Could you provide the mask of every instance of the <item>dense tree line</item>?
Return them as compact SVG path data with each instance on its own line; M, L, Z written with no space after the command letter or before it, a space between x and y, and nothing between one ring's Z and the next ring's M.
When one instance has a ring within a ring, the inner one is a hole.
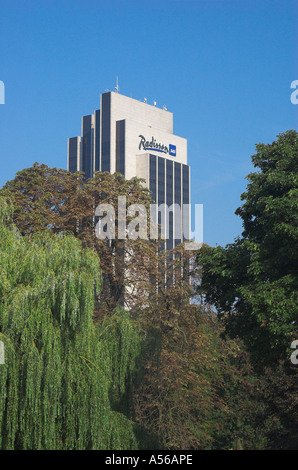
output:
M208 301L215 305L219 313L225 315L226 330L231 334L242 337L250 348L251 355L260 366L273 364L280 360L285 360L292 340L296 339L297 330L298 276L297 272L298 260L298 143L297 131L290 131L279 136L278 140L269 145L261 144L256 146L257 153L252 157L253 164L259 170L247 176L249 183L246 191L240 198L246 202L235 211L243 220L243 234L233 243L224 248L205 248L198 254L198 261L204 268L201 290Z
M1 262L0 339L5 343L5 364L0 366L0 448L5 449L79 449L133 448L137 446L132 423L125 415L112 409L110 395L111 391L118 396L122 394L130 372L134 366L138 352L139 342L135 329L123 311L116 312L100 324L93 322L94 300L94 287L101 283L98 259L91 250L83 249L80 242L72 236L42 234L38 233L29 238L20 236L19 232L9 229L3 221L8 215L8 208L1 198L1 219L0 234Z
M6 362L0 368L0 448L23 449L243 449L286 448L297 446L297 370L289 361L290 342L297 337L297 171L298 141L296 132L292 131L282 135L270 146L259 144L253 160L259 171L248 176L248 191L241 197L246 202L236 211L243 218L244 230L241 238L224 248L204 246L198 253L188 252L181 243L171 254L159 249L160 241L117 239L118 221L116 212L116 239L107 241L96 238L95 208L101 203L109 203L117 208L118 196L126 196L127 206L138 201L148 207L151 201L149 192L137 177L127 181L121 174L97 173L95 177L86 181L82 173L72 173L38 164L20 172L1 189L1 223L0 338L5 344Z
M296 131L289 131L281 135L270 145L260 144L256 145L256 154L252 156L252 162L257 170L247 176L248 182L247 191L240 196L245 203L235 211L243 220L243 234L227 247L203 247L197 255L197 261L203 271L202 281L198 289L204 296L206 301L214 305L225 326L225 331L230 337L242 339L249 352L256 373L261 377L272 376L263 386L272 408L278 410L280 421L284 426L284 441L274 445L285 445L286 441L297 447L298 435L298 382L297 365L292 365L290 358L292 352L290 344L298 338L298 270L298 135ZM269 381L274 392L269 390Z

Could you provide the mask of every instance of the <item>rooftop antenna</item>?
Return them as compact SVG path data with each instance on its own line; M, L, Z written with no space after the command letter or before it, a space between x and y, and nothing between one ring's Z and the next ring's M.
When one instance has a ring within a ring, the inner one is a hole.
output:
M144 98L144 103L147 103L147 98Z
M118 75L117 77L117 84L115 88L116 93L119 93L119 89L118 80Z
M163 109L166 110L167 110L167 106L165 105L163 105Z

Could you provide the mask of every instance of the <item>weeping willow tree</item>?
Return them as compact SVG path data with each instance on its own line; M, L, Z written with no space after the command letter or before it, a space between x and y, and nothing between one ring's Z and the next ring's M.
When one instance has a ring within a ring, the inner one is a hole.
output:
M7 222L10 217L10 208L1 200L0 206L0 339L5 345L5 364L0 364L0 449L133 449L137 447L132 421L127 417L129 406L117 407L112 405L125 399L139 349L138 331L124 311L118 310L100 324L93 323L94 299L94 289L98 289L101 283L98 258L91 250L84 250L80 242L72 236L38 234L32 237L23 237L14 229L8 228Z

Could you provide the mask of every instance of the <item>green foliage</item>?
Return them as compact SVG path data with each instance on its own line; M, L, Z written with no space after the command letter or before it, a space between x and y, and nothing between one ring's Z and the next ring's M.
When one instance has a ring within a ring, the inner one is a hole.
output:
M137 446L133 430L133 423L123 414L112 409L110 397L111 390L117 389L119 397L123 394L128 377L132 373L138 351L138 340L134 326L130 324L125 312L119 311L115 315L100 324L93 323L94 299L94 287L98 289L100 282L98 257L91 251L83 249L80 242L72 236L37 234L30 238L20 236L16 230L6 227L5 222L9 216L9 208L1 199L0 250L1 254L0 313L0 339L5 344L5 364L0 366L0 449L131 449Z
M182 246L175 250L176 258L166 264L166 253L160 254L160 278L158 278L159 291L148 300L147 308L137 314L141 317L144 339L142 344L141 365L141 372L135 387L134 400L136 420L145 430L158 438L159 444L163 449L199 449L212 447L217 425L216 421L218 401L215 392L215 383L220 370L218 365L219 359L218 349L216 344L217 334L214 324L216 321L211 312L200 305L189 303L193 290L189 281L190 276L194 279L196 272L190 272L190 268L193 264L191 253L185 251ZM167 275L176 281L164 288L165 267L167 266Z
M213 439L212 446L216 449L258 450L266 448L269 434L275 432L280 426L276 410L267 405L267 398L261 387L266 384L266 379L260 379L254 372L249 357L243 345L239 341L231 340L221 341L217 336L218 366L218 372L213 382L217 404L213 414Z
M110 396L113 407L126 414L130 414L131 402L131 392L132 382L135 372L136 359L140 354L140 332L137 323L132 320L126 311L118 307L111 316L105 317L101 330L100 337L108 349L112 366L111 372L112 376L110 394Z
M94 235L94 208L101 202L117 203L118 195L126 195L128 203L142 202L147 206L151 199L137 178L126 181L122 175L98 172L93 179L85 181L82 175L37 164L21 172L0 191L8 205L0 199L0 341L4 341L6 364L0 366L0 449L7 449L202 449L250 449L290 447L289 440L297 438L297 391L295 387L296 371L285 371L282 365L274 370L266 369L264 375L255 375L247 348L256 363L263 366L286 357L286 350L296 329L297 195L297 133L292 131L283 135L271 146L258 145L253 161L261 170L248 176L248 191L241 197L247 201L237 210L244 222L243 236L227 247L203 248L197 258L204 271L199 293L208 303L203 307L198 298L189 302L194 293L193 285L200 282L201 271L181 245L174 250L175 256L169 260L165 250L156 254L156 245L146 241L98 240ZM123 301L124 288L129 294L129 312L113 307ZM226 332L236 339L222 338L223 328L217 316L224 318ZM215 315L209 304L215 305L220 315ZM244 338L245 346L238 339Z
M46 232L57 233L70 233L81 240L84 247L88 247L96 252L101 261L102 279L102 289L100 295L101 300L97 307L98 316L113 311L118 304L123 303L124 291L126 306L130 306L144 299L139 294L140 289L148 286L151 273L156 265L156 243L141 239L133 240L123 240L116 237L112 240L101 240L95 236L97 223L94 213L97 206L103 203L112 205L115 209L116 235L118 230L118 196L126 196L127 207L134 203L143 204L148 210L151 199L149 189L144 187L143 180L134 177L127 181L121 173L96 172L94 178L86 180L81 172L72 173L62 169L50 168L46 165L35 163L32 167L24 169L18 172L13 180L7 182L0 191L0 195L13 203L14 210L11 219L22 235L29 235ZM126 267L126 275L124 275L124 258ZM127 217L127 222L131 222L131 217Z
M219 313L224 316L228 332L235 337L239 336L244 339L257 365L261 366L276 363L280 360L289 361L289 346L297 333L298 281L297 272L298 258L298 135L294 130L278 136L278 140L271 145L257 144L257 153L252 158L254 164L260 170L247 176L249 183L246 192L240 198L246 201L236 212L243 220L244 231L241 238L225 248L203 248L198 255L198 263L203 269L203 276L200 291L204 294L207 301L215 305Z

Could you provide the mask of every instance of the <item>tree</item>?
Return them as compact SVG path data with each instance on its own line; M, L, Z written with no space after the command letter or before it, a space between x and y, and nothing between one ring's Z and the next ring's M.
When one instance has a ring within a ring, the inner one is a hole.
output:
M289 348L292 340L296 339L297 329L298 294L297 290L298 240L297 210L298 198L298 135L296 131L289 131L278 136L278 140L269 145L261 144L256 145L257 152L252 158L253 164L260 170L247 176L249 182L246 193L242 194L241 199L247 201L235 212L242 217L244 229L242 237L226 247L204 248L198 253L197 262L202 266L203 274L200 292L204 294L207 301L215 305L219 314L223 317L229 334L243 338L250 351L255 363L260 366L271 365L280 360L289 361Z
M139 320L143 338L140 359L140 371L134 383L134 409L136 421L150 434L156 437L162 449L260 449L266 446L268 432L275 432L280 422L275 412L267 409L265 396L260 393L261 382L254 372L247 352L243 344L236 340L222 338L223 327L213 310L208 305L203 306L193 288L200 277L200 271L196 266L193 259L195 253L186 251L182 244L172 251L173 261L168 261L166 252L160 253L159 258L160 263L157 295L150 295L147 307L141 311L131 312ZM166 289L164 281L167 274L168 282Z
M118 239L118 196L126 196L126 209L134 203L143 204L146 208L149 215L149 205L151 201L149 190L144 187L142 180L135 178L127 181L120 173L97 172L94 178L85 181L82 173L78 172L73 174L65 170L50 168L43 164L35 163L32 167L18 172L14 180L7 182L0 192L6 199L12 201L14 209L12 221L24 236L47 231L53 233L71 233L82 242L84 247L89 247L99 255L103 281L103 287L100 294L100 301L97 305L97 315L107 312L111 312L119 304L128 306L143 299L150 282L151 272L156 267L157 261L156 242L143 239ZM115 210L115 238L110 240L96 238L96 225L95 210L101 204L110 204ZM128 224L133 217L127 219Z
M281 435L288 436L278 428L291 421L291 429L295 429L294 414L291 398L282 405L270 391L272 387L281 391L280 381L292 398L294 386L287 373L271 375L272 381L255 376L246 349L237 339L221 339L222 327L208 302L214 303L235 337L242 335L248 346L272 346L272 339L282 338L266 327L267 341L253 309L259 298L251 305L246 291L262 284L260 274L255 268L257 261L267 253L246 235L226 248L211 249L205 246L199 254L204 274L199 294L193 290L200 280L201 267L193 261L194 252L185 251L183 244L168 252L159 249L159 241L118 239L119 222L117 209L119 196L126 196L126 207L135 202L144 204L147 210L151 201L149 192L137 178L127 181L120 174L96 173L95 178L85 181L81 173L74 174L37 164L22 171L1 190L1 195L15 204L13 212L5 210L6 205L1 202L3 226L0 231L0 246L3 263L0 280L0 340L4 340L9 367L0 368L0 421L2 448L112 449L153 448L181 449L218 448L263 448L269 439L273 446ZM105 203L115 208L115 239L107 240L96 237L96 206ZM128 313L117 306L123 302L124 294L129 307ZM104 286L98 299L98 281ZM203 295L207 305L200 304ZM270 402L270 410L264 403Z
M161 449L201 449L210 446L212 441L212 428L210 418L214 405L212 378L217 369L215 352L212 348L213 343L209 329L210 327L205 310L199 306L190 303L193 292L189 277L197 274L190 271L192 252L186 252L182 245L172 251L173 259L168 259L169 254L164 251L159 254L159 266L155 277L156 283L152 285L152 292L149 296L147 306L140 311L134 308L132 314L138 317L143 335L141 360L139 377L135 384L134 399L135 420L148 432L157 437ZM169 281L165 286L166 275Z
M12 223L18 227L19 232L23 235L29 235L40 232L49 231L56 233L63 231L71 232L75 234L76 230L76 221L82 214L80 213L81 205L80 198L83 196L80 190L82 186L82 174L78 173L74 174L62 169L51 168L46 165L35 163L32 167L19 171L14 179L6 183L0 192L3 197L13 203Z
M5 346L5 364L0 366L0 449L128 449L137 447L132 423L127 417L124 409L114 411L114 401L123 399L139 352L139 339L137 329L125 312L119 310L99 324L93 323L94 299L94 286L98 288L101 281L97 256L89 249L83 249L81 242L70 235L35 234L30 237L22 237L13 226L6 227L11 216L5 201L0 198L0 242L1 264L0 289L0 338Z

